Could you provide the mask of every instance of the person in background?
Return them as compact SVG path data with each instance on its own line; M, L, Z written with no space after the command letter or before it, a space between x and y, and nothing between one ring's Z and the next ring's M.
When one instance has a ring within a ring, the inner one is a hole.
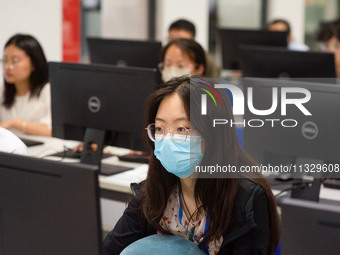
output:
M335 66L336 72L338 79L340 76L340 19L337 19L332 21L322 22L319 27L316 38L321 44L321 50L327 52L334 53L335 61Z
M168 32L168 41L170 41L179 38L183 38L195 40L196 32L196 31L195 27L193 23L187 20L183 19L179 19L171 24L169 27ZM205 53L206 57L207 67L206 66L205 76L209 78L217 78L220 76L221 70L215 62L213 56L208 52Z
M170 41L162 50L161 55L161 63L159 64L159 68L161 73L163 82L167 82L174 77L185 75L204 75L206 68L206 63L205 54L203 49L200 44L195 41L190 39L179 38ZM81 152L83 149L83 143L73 149L74 152ZM146 152L135 151L131 151L130 154L135 154L146 155ZM94 152L97 148L96 145L92 145L92 149Z
M185 75L205 75L206 71L206 63L205 54L203 49L196 41L189 39L179 38L170 41L162 50L161 55L161 62L159 66L162 76L162 80L165 82L169 81L171 78L180 76Z
M4 75L4 83L0 90L0 127L9 129L16 133L24 133L34 135L51 136L51 111L50 86L48 83L48 65L44 54L42 48L37 40L33 36L24 34L16 34L9 39L6 43L4 49L2 62Z
M0 127L0 151L3 152L18 154L23 155L28 155L27 147L18 137L8 130Z
M302 51L309 51L310 49L307 45L294 41L293 36L292 38L291 27L287 20L281 19L275 19L267 24L266 28L270 31L280 31L287 32L287 47L289 50Z
M136 241L156 234L169 235L177 235L194 243L206 254L246 255L250 254L267 255L274 253L279 239L279 222L275 199L265 179L260 174L256 173L251 176L232 176L228 173L222 176L209 176L212 178L199 178L202 173L194 171L197 166L220 165L232 165L239 169L242 166L253 166L257 163L252 159L239 147L234 126L224 125L211 132L211 124L214 119L223 116L229 120L233 119L230 102L226 93L219 93L222 107L216 107L211 99L207 104L207 115L201 116L201 97L202 87L211 86L208 80L195 77L182 76L174 78L166 83L151 95L147 101L145 114L146 118L145 124L148 137L147 141L151 154L147 178L144 182L133 185L133 196L128 206L114 228L106 237L104 241L104 255L111 255L120 254L128 246ZM163 254L159 249L149 254ZM152 244L146 242L149 251ZM144 244L137 241L135 245ZM142 245L138 250L143 251Z

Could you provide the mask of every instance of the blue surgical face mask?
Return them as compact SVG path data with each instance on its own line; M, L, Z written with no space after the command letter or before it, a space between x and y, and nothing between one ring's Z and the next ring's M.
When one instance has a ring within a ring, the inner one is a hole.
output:
M181 143L177 143L172 140L170 134L168 134L160 141L155 143L155 148L154 153L157 158L168 172L173 174L180 178L185 178L191 175L195 171L195 167L202 161L203 155L201 152L201 140L202 140L200 136L187 136L187 139ZM179 135L173 135L176 136L181 136Z

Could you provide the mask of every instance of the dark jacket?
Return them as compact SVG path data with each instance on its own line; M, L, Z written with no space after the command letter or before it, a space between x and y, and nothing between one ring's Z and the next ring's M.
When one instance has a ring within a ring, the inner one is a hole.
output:
M240 189L238 193L230 231L223 236L223 242L218 254L239 255L254 254L255 255L267 254L268 245L270 233L267 201L267 197L262 187L247 180L242 180ZM139 205L138 194L142 188L143 184L136 186L134 193L136 194L131 200L125 210L123 215L119 220L114 228L106 237L104 241L104 255L110 255L119 254L127 246L137 240L156 233L156 231L146 220Z

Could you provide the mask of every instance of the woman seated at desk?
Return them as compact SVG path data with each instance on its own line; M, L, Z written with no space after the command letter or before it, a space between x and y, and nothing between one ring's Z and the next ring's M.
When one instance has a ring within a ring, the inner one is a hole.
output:
M203 49L200 44L193 40L189 39L180 38L171 41L162 49L161 58L161 63L159 64L159 68L162 75L162 80L165 82L171 79L171 78L181 76L186 74L191 75L204 75L206 68L206 62L205 53ZM73 149L74 152L79 152L83 150L83 142L80 145ZM135 151L131 151L130 154L141 155L148 155L144 152ZM94 151L96 150L96 146L94 145L90 148Z
M206 81L199 78L190 78L186 75L169 81L151 95L147 103L146 114L146 125L149 138L147 142L152 152L146 181L139 184L133 190L134 196L115 227L107 236L104 241L104 254L109 255L118 254L127 247L133 246L134 242L148 236L156 234L180 236L195 243L200 250L207 254L274 254L279 238L279 229L278 216L274 197L267 183L260 175L246 176L232 176L228 174L211 178L200 178L202 173L195 172L196 166L221 165L233 165L238 168L243 165L252 165L257 164L241 150L238 143L234 127L226 126L217 127L215 132L210 132L212 120L221 117L229 119L233 118L230 104L227 95L221 93L221 105L216 106L207 99L207 115L201 115L200 87L205 87ZM158 250L152 254L165 254ZM151 245L144 249L149 250Z
M50 86L48 83L48 65L42 49L38 41L33 36L21 34L16 34L7 41L4 50L4 55L2 60L4 75L4 84L0 89L0 127L9 129L16 133L20 132L32 135L36 135L51 136L51 111Z
M200 44L193 40L189 39L180 38L171 41L162 49L161 58L161 62L159 66L162 76L162 80L165 82L169 81L171 78L180 76L188 74L189 75L204 75L206 68L206 60L204 51Z

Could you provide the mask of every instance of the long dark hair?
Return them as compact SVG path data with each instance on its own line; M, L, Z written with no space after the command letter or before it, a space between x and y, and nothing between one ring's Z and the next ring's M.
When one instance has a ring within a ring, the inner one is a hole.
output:
M189 116L191 127L199 132L205 142L205 152L201 165L204 165L208 158L211 165L211 160L222 165L227 163L239 167L242 165L254 165L257 163L242 151L239 145L234 127L227 126L219 127L216 134L208 131L212 129L206 127L211 124L213 119L223 114L224 118L233 119L229 100L225 93L221 93L221 100L224 107L220 107L220 113L213 113L217 108L213 103L207 105L207 110L211 113L202 118L200 111L200 103L193 94L199 93L198 85L203 82L208 82L199 78L183 76L171 80L163 85L162 88L154 92L148 100L146 111L146 126L154 122L160 104L165 97L176 93L182 100L187 116ZM233 215L235 203L240 186L241 178L197 178L195 186L195 196L196 202L200 202L205 212L209 213L209 226L207 231L207 235L203 242L208 242L224 235L232 224L231 220ZM179 179L174 175L167 172L153 153L154 148L154 144L151 140L147 139L148 146L150 147L151 155L147 179L145 185L142 209L149 223L155 227L159 232L168 233L160 226L159 222L163 214L167 204L168 198ZM270 228L270 237L268 250L268 254L273 254L277 246L279 238L279 223L275 200L270 188L265 180L259 175L255 175L246 177L253 182L260 185L264 190L267 196L268 204ZM220 223L223 218L223 224Z
M30 35L22 34L16 34L9 39L5 45L5 50L8 46L13 45L19 48L25 52L28 56L33 64L34 68L30 76L30 95L31 97L35 96L39 97L41 91L48 81L49 77L48 72L48 65L42 48L38 41L34 37ZM6 108L10 108L13 105L16 91L14 84L9 83L4 79L5 88L4 91L4 100L2 103Z
M165 56L166 53L170 46L174 45L178 47L182 52L188 56L190 60L196 64L196 70L201 64L204 68L203 76L205 74L207 67L205 53L203 49L200 44L193 40L191 39L179 38L177 39L172 40L162 49L161 56L161 62L164 62Z

